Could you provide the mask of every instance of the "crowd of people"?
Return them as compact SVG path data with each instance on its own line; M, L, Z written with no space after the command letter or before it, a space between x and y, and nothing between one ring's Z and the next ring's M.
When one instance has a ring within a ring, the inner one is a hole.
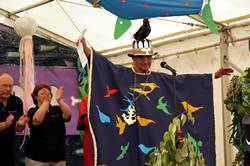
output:
M0 166L15 166L15 153L14 149L15 133L23 131L27 123L30 129L30 136L28 140L25 155L26 155L25 162L25 166L66 166L66 161L65 140L66 134L65 123L71 120L71 107L63 101L62 96L64 91L63 87L59 87L55 94L55 98L59 106L52 106L51 103L52 97L51 86L46 83L41 83L36 85L32 93L32 96L35 107L31 108L25 116L23 113L23 104L20 98L12 94L14 83L12 76L6 73L0 74L0 148Z
M62 97L63 93L63 87L59 87L55 94L55 98L58 104L59 105L53 106L51 104L52 94L50 85L46 83L41 83L36 85L31 95L35 106L28 111L27 115L23 115L23 104L20 98L12 94L14 83L12 76L7 73L2 73L0 76L0 157L0 166L15 166L14 149L15 133L23 131L28 123L30 130L30 136L27 143L26 152L26 157L25 162L26 166L66 166L65 149L65 140L66 134L65 123L71 120L71 109L69 105L63 101ZM153 59L154 53L150 51L142 54L133 53L128 55L132 58L132 71L137 74L142 74L147 75L151 73L150 69ZM94 56L93 51L90 47L88 47L84 38L81 38L77 43L81 42L85 53L88 59L92 56ZM233 70L229 68L221 68L215 74L215 78L219 78L225 75L232 74ZM91 154L86 153L85 159L91 160ZM88 135L88 142L90 142L90 136ZM87 100L85 105L87 110ZM91 161L86 163L92 163Z

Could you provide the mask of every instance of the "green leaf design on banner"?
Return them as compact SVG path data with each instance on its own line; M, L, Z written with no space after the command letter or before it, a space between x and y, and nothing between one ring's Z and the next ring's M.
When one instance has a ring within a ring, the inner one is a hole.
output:
M182 114L181 117L181 118L182 125L183 127L186 122L187 118L185 114Z
M153 166L205 166L205 160L203 154L200 149L201 149L202 145L202 141L194 138L188 133L181 133L177 131L177 130L181 124L185 124L187 120L193 123L195 121L195 117L193 116L191 112L187 113L186 112L181 115L181 118L180 115L179 115L173 118L172 122L169 124L168 129L163 135L163 138L161 142L160 141L160 146L155 148L153 152L151 152L149 157L150 157L149 161L146 165Z
M121 37L130 27L132 25L131 20L121 19L123 18L117 17L115 28L114 35L115 40Z
M202 18L203 20L206 24L211 32L218 34L219 33L216 25L213 20L213 18L210 5L210 0L208 2L204 7L202 13Z

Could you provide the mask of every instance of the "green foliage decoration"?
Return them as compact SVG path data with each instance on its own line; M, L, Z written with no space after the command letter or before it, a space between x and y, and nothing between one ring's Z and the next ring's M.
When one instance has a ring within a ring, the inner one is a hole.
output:
M78 89L79 87L80 97L81 99L88 95L88 65L86 65L83 69L79 58L77 60L77 67L79 75L78 76Z
M241 123L243 116L250 113L250 68L249 68L244 71L244 72L242 76L234 76L230 81L226 99L225 98L224 103L228 111L231 113L232 117L232 122L229 126L230 136L229 140L230 144L231 144L236 147L238 151L232 164L232 166L243 166L244 164L244 150L241 143L241 140L243 136L243 131Z
M163 135L163 138L161 142L159 147L154 149L154 151L150 153L149 163L147 163L147 165L152 166L205 166L205 161L203 155L200 151L200 149L199 149L202 145L201 141L197 141L188 133L185 137L181 137L182 132L181 127L182 127L186 124L187 120L191 122L193 124L195 123L195 119L192 114L193 113L187 113L187 116L184 112L178 116L174 118L173 119L171 123L169 124L168 129Z

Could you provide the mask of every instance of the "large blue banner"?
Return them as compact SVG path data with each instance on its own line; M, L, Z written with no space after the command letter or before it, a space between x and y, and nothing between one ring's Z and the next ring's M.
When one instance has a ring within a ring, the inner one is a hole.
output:
M94 160L97 165L103 164L109 166L143 166L148 161L150 152L153 152L154 147L158 147L164 133L167 129L170 122L174 117L186 111L187 108L192 108L193 115L196 119L195 125L189 124L185 125L184 130L189 132L192 137L203 143L200 149L204 155L206 165L211 166L215 166L215 138L213 97L212 74L199 74L172 76L162 73L158 73L152 72L146 75L135 74L132 69L114 65L105 58L94 53L92 64L91 79L90 112L89 116L92 129L92 134L94 149Z
M100 3L105 9L114 14L120 17L120 18L132 20L133 19L137 19L147 17L151 17L149 18L155 17L176 16L188 15L193 14L198 14L201 10L203 2L203 0L172 0L174 1L168 0L101 0ZM96 0L87 0L88 2L92 3Z

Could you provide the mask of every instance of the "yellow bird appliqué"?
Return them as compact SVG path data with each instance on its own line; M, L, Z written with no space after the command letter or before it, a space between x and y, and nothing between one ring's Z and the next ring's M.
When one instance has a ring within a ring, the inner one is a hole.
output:
M140 88L130 88L132 91L133 89L133 91L145 96L148 100L149 99L147 95L152 92L153 92L155 88L161 88L159 86L154 83L141 83L139 84L144 87ZM149 89L150 90L145 90L146 88L147 86Z
M185 111L190 112L195 112L203 108L204 107L197 107L190 105L187 101L183 101L182 104L183 107Z

